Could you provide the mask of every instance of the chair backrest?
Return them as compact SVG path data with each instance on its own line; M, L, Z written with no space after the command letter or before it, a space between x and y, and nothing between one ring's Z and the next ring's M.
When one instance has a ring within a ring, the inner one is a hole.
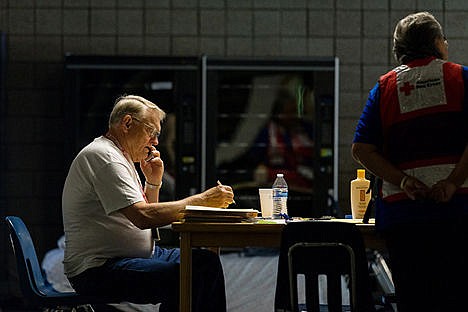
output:
M352 311L357 311L356 284L355 254L350 246L340 243L297 243L290 247L288 252L289 290L292 311L299 311L298 280L298 275L304 275L306 294L306 303L307 311L320 311L319 286L324 286L319 284L321 275L326 277L326 290L328 311L342 311L342 303L346 301L342 292L342 288L343 276L349 278L350 291L349 306Z
M24 297L26 306L45 307L62 307L67 306L71 307L89 304L96 304L119 303L123 300L117 297L108 297L81 295L75 292L62 292L55 290L45 277L38 261L33 241L27 228L21 218L14 216L7 216L5 219L8 226L11 243L16 259L20 288Z
M27 228L21 218L14 216L7 216L5 219L8 227L11 243L16 260L20 288L24 298L25 304L29 306L52 307L59 305L69 305L89 303L90 298L85 298L79 295L75 292L60 292L55 290L45 277L39 264L34 244Z
M320 274L327 276L327 286L328 311L342 311L342 276L349 278L350 310L355 311L374 311L370 288L367 259L363 240L359 231L354 224L343 222L319 221L306 221L302 222L291 222L283 228L278 265L277 285L275 300L276 311L298 311L297 274L303 274L305 279L305 292L307 311L320 311L318 282Z
M48 286L47 279L45 279L38 261L33 241L27 228L21 218L13 216L8 216L6 219L9 231L11 242L16 259L19 281L21 290L26 297L41 296L46 295L40 291Z

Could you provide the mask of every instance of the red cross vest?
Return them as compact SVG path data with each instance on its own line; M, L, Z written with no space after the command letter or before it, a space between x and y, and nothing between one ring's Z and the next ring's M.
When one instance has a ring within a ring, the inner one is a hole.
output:
M383 142L383 154L387 159L409 175L416 177L430 187L438 181L446 178L459 160L467 144L468 124L466 117L466 108L464 103L465 91L461 65L434 58L427 58L414 61L396 68L379 78L380 98L380 116L382 124ZM394 201L408 198L397 186L383 181L381 196L387 201ZM468 193L468 183L466 182L457 192Z

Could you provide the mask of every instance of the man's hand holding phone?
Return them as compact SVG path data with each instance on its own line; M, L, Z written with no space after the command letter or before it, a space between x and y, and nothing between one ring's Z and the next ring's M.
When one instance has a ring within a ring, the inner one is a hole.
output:
M140 167L145 177L147 182L151 184L158 185L161 183L164 170L164 163L160 156L160 152L153 146L145 148L148 150L148 156L144 160L140 161Z

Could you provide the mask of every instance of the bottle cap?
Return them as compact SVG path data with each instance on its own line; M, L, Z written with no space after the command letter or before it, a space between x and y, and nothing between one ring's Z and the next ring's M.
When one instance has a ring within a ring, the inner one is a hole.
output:
M277 176L278 177L283 177L283 174L282 173L278 173Z
M365 177L365 170L363 169L357 169L357 177L361 179L364 179Z

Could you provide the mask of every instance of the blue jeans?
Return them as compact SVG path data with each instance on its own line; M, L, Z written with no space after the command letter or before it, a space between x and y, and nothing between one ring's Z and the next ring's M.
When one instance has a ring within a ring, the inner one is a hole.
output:
M122 258L110 259L102 266L90 269L70 279L71 284L78 293L85 295L102 296L135 303L161 303L160 311L179 311L179 283L180 249L164 249L156 246L153 258ZM226 304L224 276L219 257L211 251L200 249L192 249L192 311L206 311L221 312L226 311Z

